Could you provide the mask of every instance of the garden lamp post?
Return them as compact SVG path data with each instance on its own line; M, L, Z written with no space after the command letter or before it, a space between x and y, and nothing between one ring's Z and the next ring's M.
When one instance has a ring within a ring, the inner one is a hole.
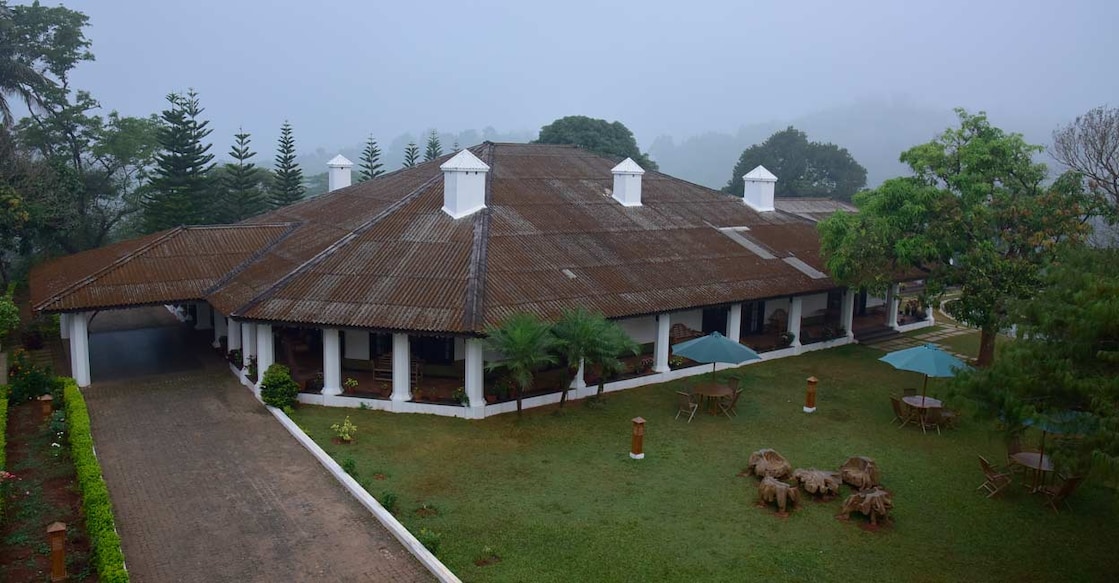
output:
M645 420L641 417L637 417L632 420L632 437L630 458L639 460L644 458L643 445L643 438L645 430Z

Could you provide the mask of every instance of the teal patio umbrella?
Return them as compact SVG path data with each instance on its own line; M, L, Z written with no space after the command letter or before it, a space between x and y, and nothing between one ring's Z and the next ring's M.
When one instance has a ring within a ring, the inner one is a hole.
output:
M1082 435L1090 432L1094 429L1096 418L1090 413L1071 410L1064 410L1051 413L1041 413L1024 421L1023 425L1036 427L1042 431L1039 452L1041 459L1044 459L1045 449L1045 439L1047 434L1066 435ZM1037 479L1035 475L1035 488Z
M714 371L716 363L738 364L752 360L758 360L762 358L752 349L725 337L717 332L712 334L673 345L672 350L675 355L688 358L701 363L711 363Z
M963 361L942 350L933 343L888 353L878 360L888 363L896 369L921 373L925 374L922 392L922 400L926 395L928 377L952 377L960 370L969 368Z

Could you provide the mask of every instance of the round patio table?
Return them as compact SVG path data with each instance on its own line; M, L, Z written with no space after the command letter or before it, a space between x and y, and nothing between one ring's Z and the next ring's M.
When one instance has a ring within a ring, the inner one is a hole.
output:
M733 396L733 392L729 386L723 384L713 383L709 383L696 386L692 389L692 393L702 397L704 402L707 407L710 414L714 415L718 415L717 403L720 398Z
M941 408L943 404L939 399L931 397L916 395L906 396L902 399L906 404L919 409Z
M1055 470L1049 457L1039 452L1033 452L1026 451L1013 454L1010 457L1013 463L1030 469L1035 472L1035 476L1032 490L1036 491L1040 486L1044 485L1044 475Z

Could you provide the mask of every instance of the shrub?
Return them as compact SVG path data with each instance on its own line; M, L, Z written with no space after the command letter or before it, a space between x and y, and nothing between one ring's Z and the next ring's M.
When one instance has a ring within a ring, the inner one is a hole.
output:
M2 339L19 325L19 309L12 300L11 293L0 295L0 339Z
M243 368L243 354L241 349L233 349L228 352L227 357L228 361L236 368L239 369Z
M112 506L99 463L94 453L88 412L82 395L73 379L66 378L64 394L66 416L69 421L69 437L71 453L82 498L82 507L91 546L91 560L102 583L120 583L130 581L125 569L120 540L116 530Z
M440 539L441 535L437 532L422 527L416 535L417 540L434 555L438 555L440 544Z
M265 371L261 386L261 397L264 403L270 406L282 409L295 406L299 390L298 384L293 380L287 367L278 363L272 365Z
M397 495L392 491L386 491L382 493L379 502L384 508L391 513L395 513L398 501Z
M339 440L346 442L351 441L358 428L350 420L349 416L347 416L342 424L336 423L331 425L330 429L334 431Z
M18 403L34 399L50 392L52 388L52 378L51 371L47 368L38 366L32 363L25 351L16 351L9 370L11 378L9 400Z
M347 457L342 461L340 465L343 470L352 477L357 478L357 465L355 460L351 457Z
M6 471L6 432L8 405L9 402L7 397L8 389L6 386L0 386L0 472ZM0 478L0 522L2 522L3 516L3 504L6 498L7 493L4 486L5 482Z

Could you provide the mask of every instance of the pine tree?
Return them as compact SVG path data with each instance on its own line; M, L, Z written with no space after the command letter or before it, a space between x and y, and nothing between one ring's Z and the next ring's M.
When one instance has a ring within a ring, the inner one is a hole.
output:
M291 124L285 121L281 129L281 134L275 159L274 180L271 191L270 202L272 208L278 208L292 204L302 199L305 191L302 170L296 162L295 144Z
M143 229L149 233L185 224L202 224L214 218L213 190L209 174L214 168L213 155L208 153L211 146L202 142L213 131L208 128L208 121L200 121L199 117L203 111L197 94L192 88L185 95L172 93L167 96L170 108L161 112L162 125L158 135L160 151L156 156L156 165L149 192L142 201Z
M359 183L384 174L380 161L381 151L372 135L371 134L361 155L359 166L361 169L359 173Z
M250 149L251 136L242 130L235 135L235 142L228 154L235 162L225 164L222 185L224 191L218 205L222 210L222 223L234 223L263 212L269 208L265 193L261 187L262 178L262 170L249 160L257 154Z
M442 147L437 132L433 128L428 136L424 158L425 162L433 160L437 158L443 154Z
M405 149L405 155L403 165L406 168L414 167L418 163L419 157L419 151L418 147L414 142L410 142Z

